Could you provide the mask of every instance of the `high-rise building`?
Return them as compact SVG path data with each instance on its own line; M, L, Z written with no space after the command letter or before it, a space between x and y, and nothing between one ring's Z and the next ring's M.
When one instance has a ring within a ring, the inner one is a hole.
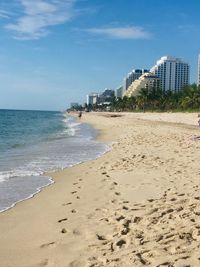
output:
M144 73L143 75L139 77L140 78L136 80L131 84L127 90L126 92L125 90L124 96L131 97L131 96L135 96L139 95L140 92L142 88L150 89L152 88L156 88L158 89L160 85L160 81L159 78L151 73Z
M143 74L147 72L148 72L148 70L142 69L134 69L136 70L132 70L132 72L128 73L127 77L125 78L124 79L124 93L132 83L134 81L137 79Z
M121 86L115 89L115 94L116 98L122 98L123 96L123 86Z
M115 94L114 90L106 88L99 96L98 99L98 103L102 104L106 103L110 103L115 95Z
M96 93L92 93L87 95L87 100L86 101L87 105L93 105L97 104L98 100L98 96L100 96Z
M200 83L200 53L198 56L198 71L197 84L199 87Z
M160 83L161 89L165 91L169 90L173 91L177 91L181 90L184 86L189 84L189 73L190 67L189 69L189 64L185 62L181 59L167 56L165 56L158 60L156 64L150 71L160 79Z

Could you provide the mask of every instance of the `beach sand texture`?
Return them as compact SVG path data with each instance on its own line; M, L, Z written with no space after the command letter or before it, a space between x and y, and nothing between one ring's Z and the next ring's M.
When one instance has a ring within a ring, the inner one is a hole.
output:
M29 267L44 266L67 267L98 267L102 266L115 267L132 267L136 266L166 267L196 267L200 266L200 169L199 165L200 151L200 140L192 138L200 135L199 127L193 125L197 123L197 114L178 114L178 122L183 124L177 124L177 114L170 113L162 114L134 114L91 113L83 114L82 121L90 123L99 130L99 141L111 144L112 150L99 158L52 174L56 183L48 187L31 199L20 203L14 208L0 214L0 267Z

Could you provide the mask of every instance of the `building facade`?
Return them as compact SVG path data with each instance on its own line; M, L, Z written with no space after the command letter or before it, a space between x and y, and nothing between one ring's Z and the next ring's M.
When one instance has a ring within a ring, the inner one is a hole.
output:
M124 92L124 96L130 97L133 96L138 96L140 92L141 89L144 88L148 89L153 88L160 88L160 81L158 77L153 74L149 72L150 73L145 73L132 83L127 90L127 91Z
M123 91L123 86L121 86L115 89L115 94L116 98L122 98L123 97L123 93L124 89Z
M91 93L92 94L88 94L86 97L86 101L87 105L94 105L98 103L98 94L96 93Z
M113 98L115 93L114 94L114 90L106 88L107 89L103 89L105 90L99 95L101 96L98 96L106 99L109 98Z
M134 69L136 70L132 70L132 72L128 73L127 77L125 78L124 79L124 93L128 88L129 86L143 74L148 72L148 70L142 69Z
M189 84L189 75L190 71L189 64L181 59L167 56L165 56L158 60L155 66L151 69L151 73L152 73L160 79L160 86L163 91L167 91L169 90L177 92L179 91L185 86Z
M115 94L114 90L106 88L99 96L98 100L98 104L107 104L111 103L115 95Z

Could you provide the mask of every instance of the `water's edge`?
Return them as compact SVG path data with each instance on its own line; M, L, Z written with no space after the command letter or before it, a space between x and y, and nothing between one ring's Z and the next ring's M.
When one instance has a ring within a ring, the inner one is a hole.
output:
M19 203L32 198L37 194L41 192L44 188L49 186L55 183L55 182L52 177L48 176L45 176L45 177L49 178L49 183L43 186L37 188L35 193L33 193L29 196L23 199L19 200L15 202L9 207L6 208L2 210L0 210L0 213L5 212L11 209L12 208L13 208ZM44 175L40 175L42 176L44 177Z
M27 197L19 200L13 203L10 207L6 207L5 209L1 210L0 209L0 213L2 213L8 211L13 208L17 206L16 205L32 198L39 193L43 191L43 189L52 185L55 183L56 183L50 175L58 171L62 171L66 169L70 168L83 163L86 162L97 159L101 157L105 154L109 152L111 149L111 145L109 144L102 143L103 144L105 145L105 151L103 152L99 155L93 158L84 160L63 168L59 168L54 170L52 170L49 172L44 172L38 177L43 177L48 178L49 182L49 183L46 184L35 189L37 190L31 194ZM96 135L95 135L94 139L97 143L101 143L102 142L97 141L97 138L99 134L99 131L93 127L93 125L83 122L85 123L81 123L83 126L83 124L88 125L96 131Z

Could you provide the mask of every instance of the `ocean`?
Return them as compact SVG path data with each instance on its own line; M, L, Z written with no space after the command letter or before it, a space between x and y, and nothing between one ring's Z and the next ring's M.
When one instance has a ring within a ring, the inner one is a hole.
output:
M83 123L79 120L65 113L60 112L42 111L0 110L0 212L4 211L12 207L18 202L31 197L40 191L42 187L49 185L53 182L52 178L44 175L45 172L54 171L75 165L76 164L99 157L104 153L109 150L108 146L95 141L96 131L90 125Z

